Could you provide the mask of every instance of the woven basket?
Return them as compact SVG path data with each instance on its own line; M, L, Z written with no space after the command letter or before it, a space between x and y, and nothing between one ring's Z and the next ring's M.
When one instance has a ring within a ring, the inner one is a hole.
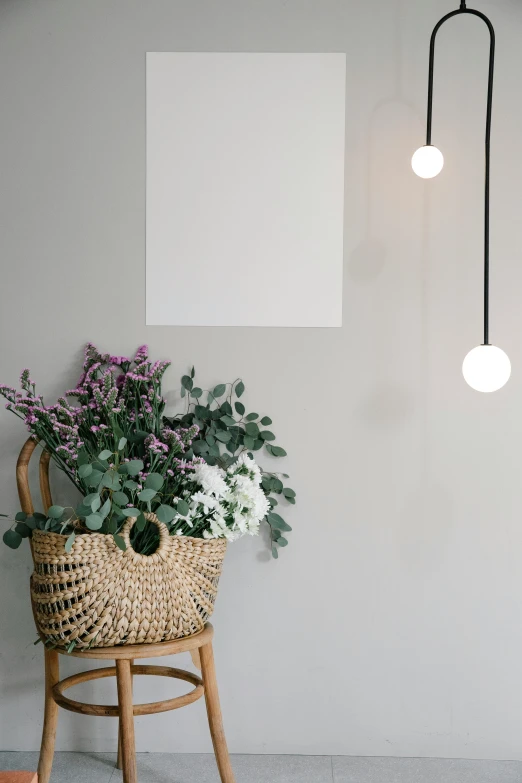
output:
M147 518L159 528L160 539L158 549L151 555L136 554L130 543L129 533L136 520L131 518L124 525L121 534L127 545L126 551L119 550L111 535L96 533L77 535L69 553L65 551L66 536L37 530L33 531L32 542L34 569L31 581L31 594L36 624L41 636L60 647L66 647L74 640L76 648L103 647L128 644L154 643L189 636L200 631L212 613L226 548L226 540L211 540L169 535L167 528L152 514L145 514Z

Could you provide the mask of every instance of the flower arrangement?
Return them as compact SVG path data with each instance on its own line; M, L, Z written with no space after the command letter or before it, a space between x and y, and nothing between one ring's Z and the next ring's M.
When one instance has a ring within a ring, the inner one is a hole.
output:
M169 427L181 433L185 428L197 428L187 455L201 457L208 465L222 467L225 471L246 452L253 458L253 453L262 450L272 457L281 458L287 455L286 449L275 444L276 436L269 428L272 424L272 418L253 412L247 413L241 398L245 390L245 385L240 377L231 383L220 383L211 390L205 390L195 384L195 372L193 367L190 374L181 377L181 395L186 401L185 412L174 417L165 419ZM288 474L261 470L261 487L269 503L269 509L263 520L269 525L272 556L277 559L280 547L284 547L289 543L284 534L291 531L291 527L275 509L282 502L292 505L296 503L296 494L293 489L284 485L283 480L288 478Z
M0 386L0 394L7 399L6 408L23 419L32 437L39 441L83 497L75 507L52 506L45 514L19 512L2 540L14 549L36 529L67 534L66 551L70 551L77 534L95 531L114 536L115 543L124 550L126 544L119 533L128 517L137 518L131 537L134 550L146 554L155 550L159 531L143 514L152 511L173 535L234 540L245 534L257 535L262 519L270 525L273 557L287 542L282 534L292 528L273 510L277 503L276 494L295 504L295 491L284 487L279 474L262 471L253 458L253 452L263 447L275 458L287 453L273 443L273 432L259 429L272 423L269 418L252 413L245 416L245 407L237 398L233 407L239 418L233 417L232 396L239 398L245 390L240 378L232 384L220 384L207 393L207 403L202 405L203 390L193 386L194 370L182 379L182 396L187 396L187 409L183 415L171 418L164 417L165 400L162 394L162 379L171 362L149 360L147 346L141 346L132 359L100 353L90 342L86 347L82 374L74 389L66 392L53 406L45 405L26 369L20 375L21 392L7 386Z
M204 465L197 465L194 472L194 478L201 488L188 498L189 510L188 514L179 520L176 534L181 535L186 534L191 535L201 530L202 538L219 538L224 537L232 541L247 533L255 535L259 532L260 521L269 513L270 505L266 496L260 487L261 475L260 469L252 458L244 452L233 465L226 471L216 466Z

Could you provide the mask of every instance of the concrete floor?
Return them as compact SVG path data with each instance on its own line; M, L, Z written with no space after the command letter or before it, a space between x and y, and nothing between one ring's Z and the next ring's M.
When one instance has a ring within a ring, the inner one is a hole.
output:
M522 783L522 762L506 761L482 761L431 759L363 758L343 756L233 755L232 761L237 783ZM191 754L140 753L138 757L139 783L220 783L213 755ZM115 767L115 754L57 752L50 783L121 783L122 775ZM36 769L38 754L34 752L0 752L0 770Z

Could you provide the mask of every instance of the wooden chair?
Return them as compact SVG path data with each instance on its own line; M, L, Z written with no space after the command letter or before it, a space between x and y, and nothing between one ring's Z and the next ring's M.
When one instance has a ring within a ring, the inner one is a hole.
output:
M205 696L208 721L218 768L222 783L235 783L222 722L212 648L213 628L209 622L200 633L177 640L154 644L128 645L73 651L70 655L88 660L115 660L115 666L90 670L59 680L59 654L68 654L62 649L45 649L45 701L44 722L38 770L38 783L49 783L53 759L59 707L81 714L119 718L118 768L123 769L123 783L137 783L134 726L134 716L168 711L188 705ZM190 682L195 687L188 693L168 700L134 705L132 694L132 680L134 675L164 676ZM63 694L65 690L79 683L112 676L117 676L118 705L97 705L74 701ZM17 484L22 510L29 515L34 511L28 480L28 465L37 443L30 438L23 447L17 462ZM201 677L190 672L165 666L135 664L136 660L175 654L190 651L197 668L201 669ZM49 477L49 452L43 451L40 460L40 488L45 512L52 504ZM14 778L13 783L25 783Z

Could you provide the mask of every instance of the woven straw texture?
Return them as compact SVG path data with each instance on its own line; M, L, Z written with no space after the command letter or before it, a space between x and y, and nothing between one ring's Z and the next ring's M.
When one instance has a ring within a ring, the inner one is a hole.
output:
M135 520L129 519L120 533L128 546L126 551L119 550L111 535L96 533L77 535L70 552L65 551L66 536L35 530L32 537L33 558L35 566L31 581L31 591L34 615L39 632L46 639L60 647L66 647L74 640L76 648L103 647L126 644L155 643L189 636L201 630L212 613L226 548L226 540L211 540L169 535L167 528L152 514L145 514L147 518L158 526L160 535L159 548L150 556L135 553L130 544L129 534Z

